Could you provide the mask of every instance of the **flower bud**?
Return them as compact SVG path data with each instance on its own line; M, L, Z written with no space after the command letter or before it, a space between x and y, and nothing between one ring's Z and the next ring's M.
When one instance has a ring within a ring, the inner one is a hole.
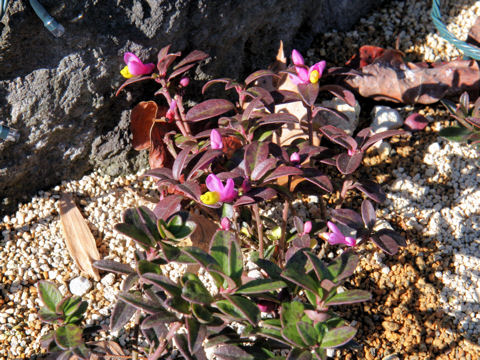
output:
M227 231L231 230L230 229L231 224L229 219L227 217L223 217L221 221L221 226L222 230Z
M179 82L182 87L186 87L188 86L190 81L188 77L184 77L179 81L181 82Z
M300 157L298 153L297 152L293 152L290 156L290 162L294 162L295 163L300 162Z
M292 52L292 60L295 66L296 65L304 65L304 59L302 55L296 50L294 49Z
M304 225L304 229L303 234L307 234L311 232L312 228L312 222L310 221L306 221Z

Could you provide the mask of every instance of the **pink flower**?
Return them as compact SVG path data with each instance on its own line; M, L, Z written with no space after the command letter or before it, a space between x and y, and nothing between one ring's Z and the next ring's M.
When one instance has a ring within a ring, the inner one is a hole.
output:
M230 229L231 224L229 219L227 217L223 217L221 221L221 226L222 230L229 231Z
M327 240L331 245L344 244L348 246L353 247L356 245L356 239L355 239L351 237L345 237L338 228L335 224L329 221L328 223L327 221L327 226L330 230L332 232L327 234Z
M187 87L188 86L190 81L188 77L184 77L180 80L179 84L183 87Z
M124 53L124 61L126 65L121 71L122 76L126 78L130 78L136 76L144 75L149 74L153 72L155 68L155 64L151 63L145 64L134 54L130 52Z
M294 64L297 75L290 74L289 76L291 81L296 85L303 84L313 83L317 83L326 67L326 62L322 60L310 67L306 66L305 65L303 56L296 50L292 50L292 60Z
M234 183L232 178L227 179L225 186L222 182L215 174L209 174L206 180L206 185L209 191L203 194L200 198L202 202L208 205L213 205L219 202L230 202L234 200L238 195L238 191L234 187Z
M175 118L175 111L177 107L177 103L176 100L172 100L170 104L169 110L167 112L165 116L169 121L173 121Z
M305 235L310 233L312 229L312 222L310 221L306 221L304 224L304 229L302 234L300 235Z
M211 148L214 149L221 149L223 148L223 144L221 135L220 134L216 129L212 129L210 134L210 138Z
M298 153L297 152L293 152L290 156L290 162L291 162L295 163L300 162L300 157Z

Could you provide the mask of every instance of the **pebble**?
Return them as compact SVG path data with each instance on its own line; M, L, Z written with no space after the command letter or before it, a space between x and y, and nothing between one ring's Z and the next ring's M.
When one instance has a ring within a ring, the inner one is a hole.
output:
M399 128L403 125L403 119L398 111L387 106L382 106L378 105L373 108L372 113L373 120L370 126L373 132L376 133Z
M92 285L90 281L86 278L82 276L74 278L70 281L69 285L69 289L71 293L78 296L82 296L86 294L92 287Z

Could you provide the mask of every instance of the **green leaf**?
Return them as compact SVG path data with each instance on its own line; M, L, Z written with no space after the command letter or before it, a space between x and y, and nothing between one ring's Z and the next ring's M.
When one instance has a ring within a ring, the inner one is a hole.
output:
M183 314L189 315L191 313L190 308L190 303L184 300L183 298L179 297L172 297L174 298L170 298L165 301L165 305L172 309L179 312Z
M73 297L68 299L63 306L63 311L66 317L65 319L65 323L75 323L81 320L88 307L88 302L82 301L80 297Z
M329 298L325 301L325 305L331 306L334 305L340 305L356 303L371 300L373 296L368 291L360 290L348 290L341 293L338 293L333 296Z
M359 259L358 255L357 255L351 251L344 251L341 255L334 259L332 263L330 263L327 267L333 279L332 281L336 283L352 275L356 269Z
M180 251L200 265L205 268L212 267L216 268L219 270L221 270L219 265L215 258L210 255L204 251L198 248L189 246L187 247L182 247ZM181 259L177 259L177 262L181 262Z
M221 312L235 319L239 320L243 320L244 318L243 314L229 301L227 300L219 300L214 303L214 304Z
M233 279L237 285L240 283L240 279L243 271L243 259L241 250L234 233L229 231L220 230L215 233L212 239L210 250L211 255L218 263L223 273Z
M471 131L464 127L460 127L459 126L455 127L448 127L440 130L439 135L445 138L450 141L458 142L462 142L466 141L466 139L471 133Z
M305 308L302 302L297 301L293 301L288 303L282 303L280 314L282 325L284 328L290 324L295 324L303 318Z
M291 324L283 328L281 332L283 337L288 340L295 346L301 347L303 348L307 347L307 346L298 332L298 331L295 324Z
M40 297L43 302L48 309L52 312L56 312L56 307L62 299L62 294L54 284L50 282L42 280L38 284L38 288Z
M304 350L297 348L295 348L291 350L291 351L288 355L286 360L310 360L312 359L312 355L310 351L308 350Z
M204 305L208 305L213 302L213 298L200 280L195 275L196 279L187 280L184 284L182 291L182 298L190 302Z
M274 328L281 329L281 323L280 319L264 319L263 321L262 319L261 327Z
M148 273L152 273L156 274L161 275L163 274L161 269L159 265L156 264L146 260L140 260L137 264L138 271L140 275L142 275Z
M317 296L320 296L318 297L323 298L323 291L320 287L319 289L319 293L322 293L322 295L317 295L314 293L308 290L305 290L305 293L307 298L311 304L315 307L317 306Z
M168 220L166 229L172 234L175 240L181 240L191 235L195 230L197 225L194 221L188 220L188 216L189 216L188 212L180 212L171 216Z
M316 344L317 340L318 334L314 327L308 323L300 321L296 323L297 330L301 337L304 343L308 346L312 346Z
M255 279L243 285L236 289L235 294L258 294L277 290L285 287L288 285L284 281L278 280L280 281L276 281L269 279Z
M143 249L147 250L155 245L153 243L150 239L144 232L136 227L136 226L124 223L119 223L114 226L115 230L131 238L139 244Z
M213 316L211 312L204 306L197 304L193 303L191 304L192 310L192 312L197 319L200 323L207 324L213 321Z
M158 325L168 323L174 322L179 320L175 315L174 313L169 312L165 310L163 310L147 317L142 321L141 325L141 329L146 329L158 326Z
M305 253L309 260L312 265L318 280L321 281L325 279L332 279L330 272L325 264L314 254L310 252L305 252Z
M242 313L245 318L253 325L256 325L260 319L260 311L257 305L251 301L246 298L241 296L231 295L224 294L224 297L230 301L234 305L238 311Z
M340 346L345 344L352 339L355 335L357 331L355 328L348 326L343 326L327 331L322 339L321 346L323 348L332 348Z
M240 347L232 344L222 345L217 347L214 351L215 358L222 360L255 360L256 358Z
M188 342L187 338L185 334L178 334L174 336L175 345L183 356L184 359L189 360L193 360L193 358L190 353L188 347Z
M274 280L281 280L281 273L282 271L280 267L271 261L263 259L257 259L252 261L254 262L254 263L267 273L270 278Z
M86 346L87 345L83 344L79 346L72 349L73 354L74 354L79 358L85 360L91 359L90 358L90 356L91 354L89 350Z
M279 329L259 327L255 329L255 332L267 338L273 339L282 343L286 345L291 345L291 343L284 338L281 333L281 328Z
M40 308L39 312L39 316L40 320L44 322L53 324L57 322L59 320L63 317L55 312L53 312L47 307L45 306Z
M63 350L67 350L83 345L82 333L82 329L75 325L71 324L67 324L56 329L55 334L55 338L57 345L63 349Z

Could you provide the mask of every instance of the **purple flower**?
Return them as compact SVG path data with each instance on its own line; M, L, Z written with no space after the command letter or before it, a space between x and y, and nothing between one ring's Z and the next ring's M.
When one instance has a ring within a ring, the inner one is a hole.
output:
M296 85L303 84L313 83L317 83L326 67L326 62L322 60L310 67L306 66L305 65L303 56L296 50L292 50L292 60L294 64L297 75L290 74L289 76L291 81Z
M327 233L327 240L331 245L344 244L348 246L352 247L356 246L356 239L351 237L345 237L335 224L329 221L326 226L330 229L331 233Z
M221 135L220 134L216 129L212 129L210 134L210 138L211 148L214 149L221 149L223 148L223 144Z
M151 63L145 64L134 54L130 52L124 53L124 61L126 65L120 72L123 77L127 78L131 78L137 76L149 74L153 72L155 68L155 64Z
M218 202L230 202L234 200L238 195L238 191L234 187L234 183L232 178L227 179L225 186L222 182L215 174L210 174L206 180L206 185L209 191L203 194L200 198L202 202L208 205L212 205Z
M297 152L293 152L290 156L290 162L295 163L301 162L300 161L300 157L298 153Z

